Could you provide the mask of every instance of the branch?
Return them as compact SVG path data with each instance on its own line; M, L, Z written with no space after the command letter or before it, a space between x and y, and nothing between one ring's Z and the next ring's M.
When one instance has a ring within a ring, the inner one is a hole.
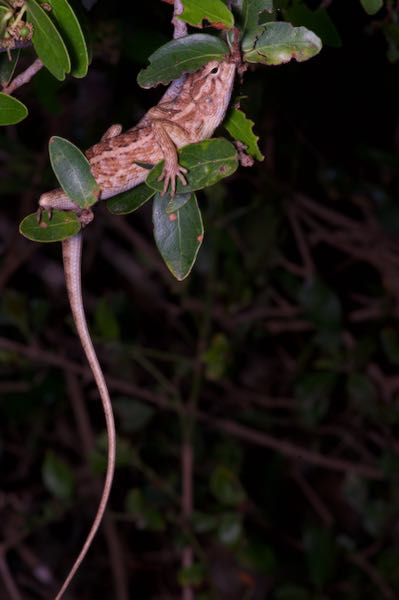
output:
M8 86L5 86L2 91L3 93L11 95L16 89L29 82L33 77L43 66L43 64L40 59L36 59L28 68L13 79Z
M10 50L12 51L18 49L22 49L27 48L32 46L32 42L30 41L16 41L10 46L1 46L0 44L0 53L9 51Z
M77 426L87 461L95 445L95 439L84 397L79 383L75 374L71 371L66 370L66 376L67 386ZM115 525L109 514L106 514L104 520L103 527L110 558L111 568L114 580L115 600L128 600L128 584L126 574L124 567L123 552ZM94 483L97 493L100 489L99 482L95 478Z
M299 446L268 434L227 419L220 419L195 409L191 414L199 421L214 429L224 432L250 443L264 447L279 453L292 460L306 463L338 472L356 474L360 476L375 480L384 480L384 473L376 466L328 456L313 450ZM88 368L54 353L45 351L37 345L27 346L0 336L0 348L28 357L32 361L46 364L69 370L74 373L87 376L89 372ZM138 397L165 410L173 411L179 414L186 414L184 408L169 402L167 398L143 388L116 378L108 377L107 380L110 387L122 393Z
M22 597L19 591L8 567L3 551L0 551L0 576L3 581L5 587L7 591L9 600L22 600Z
M178 15L182 14L184 9L183 5L181 0L174 0L174 15L172 21L174 28L174 32L173 36L175 40L186 36L188 32L187 29L187 24L183 21L178 18Z

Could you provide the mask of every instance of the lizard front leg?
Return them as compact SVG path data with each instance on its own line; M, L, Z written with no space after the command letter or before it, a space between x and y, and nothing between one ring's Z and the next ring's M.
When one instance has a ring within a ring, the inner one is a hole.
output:
M164 180L164 186L161 195L165 195L170 183L171 189L171 194L174 195L176 190L176 177L185 185L187 184L186 178L183 176L187 173L187 169L181 166L178 161L177 147L172 138L179 140L179 146L183 145L191 141L188 133L183 127L172 121L167 119L165 111L161 111L157 106L149 111L148 116L155 138L161 149L164 159L164 166L159 181Z

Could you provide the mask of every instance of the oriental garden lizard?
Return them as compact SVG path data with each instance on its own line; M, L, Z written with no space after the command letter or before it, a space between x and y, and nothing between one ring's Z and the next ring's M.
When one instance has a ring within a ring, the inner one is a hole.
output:
M220 62L211 61L194 73L186 75L171 84L159 103L148 111L136 126L123 133L121 125L112 125L99 142L86 151L92 173L100 188L99 200L106 199L135 187L146 179L147 171L141 164L145 163L156 164L164 159L164 167L160 180L164 181L163 194L170 188L171 194L175 193L177 177L185 185L187 170L178 164L177 148L209 138L224 118L231 96L236 69L236 61L231 57ZM100 525L109 497L115 465L115 428L111 403L106 383L88 329L82 300L81 271L82 234L77 235L62 242L64 269L68 295L75 326L98 388L105 415L108 438L108 459L106 476L100 503L92 525L81 550L55 599L62 597L84 558ZM75 211L84 226L93 218L91 211L79 209L60 188L41 195L39 202L40 209L49 211L53 209Z

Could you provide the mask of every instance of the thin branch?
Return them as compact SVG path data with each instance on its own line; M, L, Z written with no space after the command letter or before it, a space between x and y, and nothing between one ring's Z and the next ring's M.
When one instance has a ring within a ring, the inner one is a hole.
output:
M386 581L382 575L378 571L363 555L358 553L349 556L349 560L354 564L360 568L364 573L366 573L372 582L379 590L383 598L385 598L388 600L398 600L398 596Z
M6 588L9 600L22 600L22 597L12 576L5 558L3 551L0 551L0 577L3 581L5 588Z
M9 51L9 50L13 51L12 50L28 48L32 46L32 42L30 41L14 41L14 43L10 46L5 47L0 45L0 53Z
M192 414L199 421L214 429L227 433L250 443L273 450L291 459L343 473L350 473L376 480L384 480L384 473L376 466L323 455L316 451L301 447L281 439L226 419L219 419L201 411L196 410ZM88 376L90 372L88 368L54 353L45 351L36 345L30 347L0 336L0 348L28 357L32 361L54 366L71 371L76 374ZM184 407L173 404L165 397L143 388L116 378L108 377L107 381L110 387L122 393L131 395L165 409L184 415L186 411Z
M174 0L174 15L172 21L174 28L174 32L173 36L175 40L186 36L188 32L187 29L187 24L183 21L178 18L178 15L182 14L184 9L183 5L181 0Z
M105 514L103 528L110 558L115 594L115 600L129 600L128 585L126 574L124 567L123 553L114 522L108 514ZM83 448L85 454L88 459L95 444L95 440L84 398L82 392L81 388L75 374L70 371L66 371L67 386ZM96 479L95 486L97 490L100 488Z
M9 95L13 93L16 89L29 82L34 76L44 66L40 59L36 59L27 69L18 75L11 81L9 85L3 88L2 92Z

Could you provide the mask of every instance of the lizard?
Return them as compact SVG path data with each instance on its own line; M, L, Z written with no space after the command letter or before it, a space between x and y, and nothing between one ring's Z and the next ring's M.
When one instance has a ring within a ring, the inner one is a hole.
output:
M120 125L113 125L105 133L99 142L86 151L92 173L100 188L98 200L104 200L135 187L146 179L149 170L142 165L155 164L164 159L164 167L159 179L164 181L162 196L170 187L171 195L175 195L177 178L185 185L187 170L179 164L177 149L187 144L210 138L225 116L231 97L236 71L236 60L231 56L221 61L211 61L193 73L184 75L171 84L156 106L152 107L135 126L123 133ZM69 586L90 547L102 520L109 498L115 467L115 427L111 401L104 376L92 342L87 324L82 297L81 276L82 231L76 235L62 241L63 262L67 292L75 327L98 389L105 417L108 440L107 469L102 493L96 514L86 538L78 555L55 598L60 600ZM92 210L81 210L60 188L40 195L39 211L56 209L76 212L84 228L93 218Z

